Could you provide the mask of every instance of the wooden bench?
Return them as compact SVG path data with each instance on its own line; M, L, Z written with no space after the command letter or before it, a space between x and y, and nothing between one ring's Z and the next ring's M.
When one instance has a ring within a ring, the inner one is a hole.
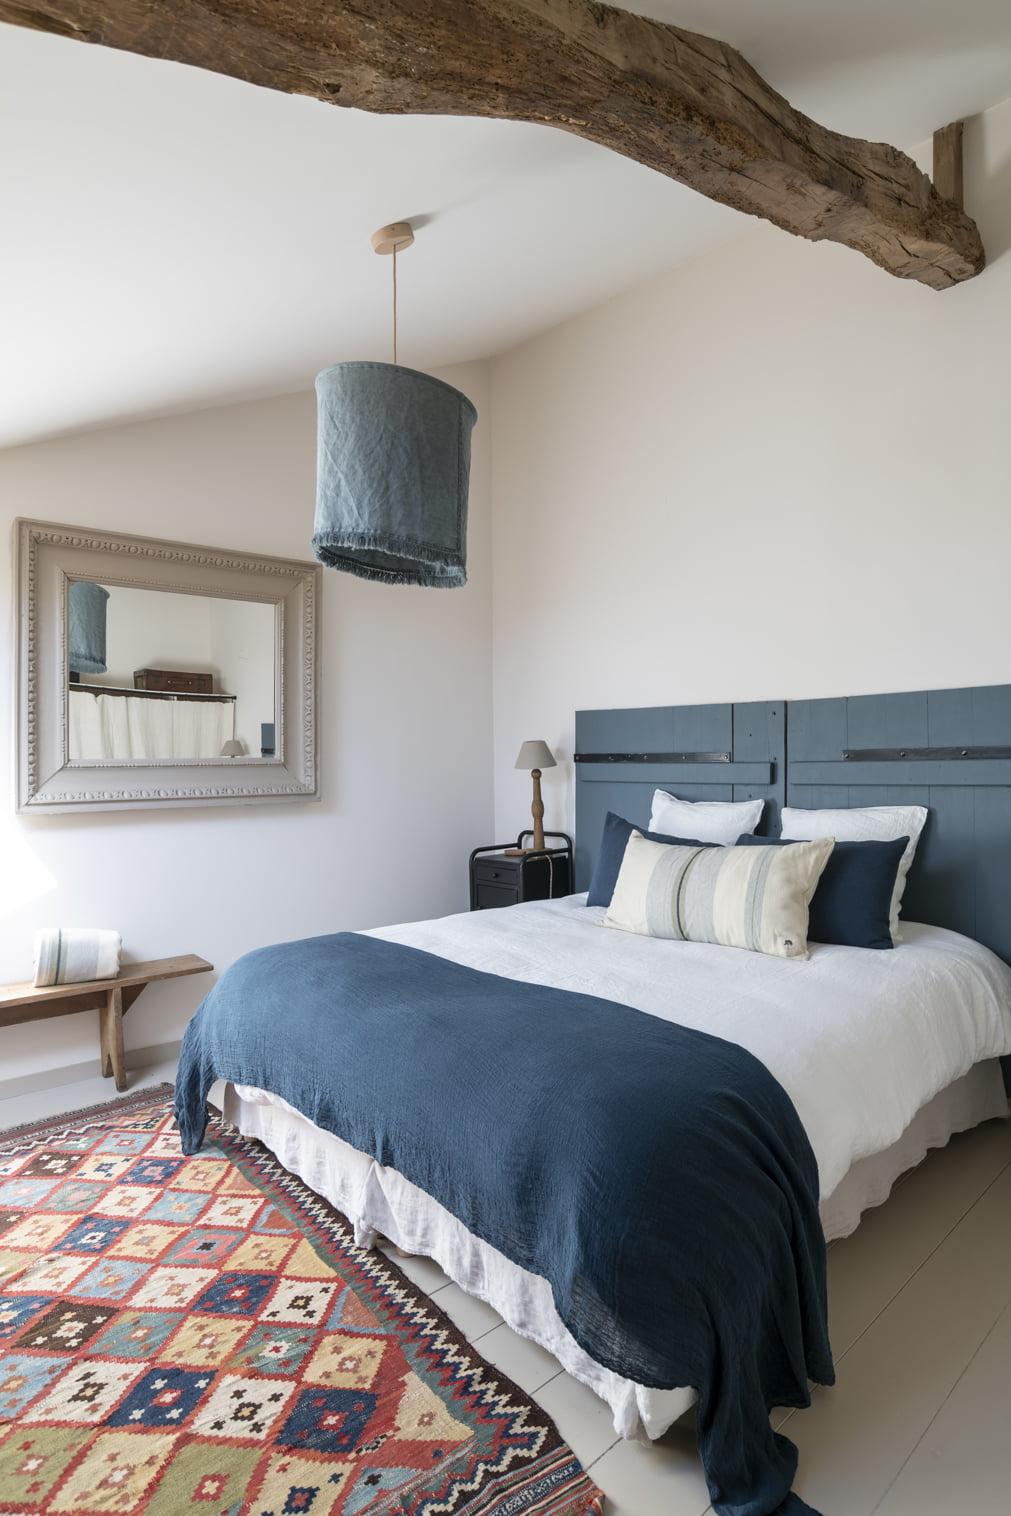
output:
M117 978L40 987L28 982L0 987L0 1027L30 1022L97 1008L100 1014L101 1069L104 1077L114 1077L117 1091L126 1087L122 1017L149 983L211 971L214 965L195 955L188 955L122 965Z

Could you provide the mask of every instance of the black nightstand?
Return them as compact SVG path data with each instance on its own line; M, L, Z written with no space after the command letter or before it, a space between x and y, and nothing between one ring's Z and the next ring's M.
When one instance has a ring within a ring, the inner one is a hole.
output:
M573 843L566 834L550 832L545 836L563 839L564 847L547 849L541 852L506 853L507 844L491 845L473 850L470 858L470 910L493 909L529 901L561 897L573 892ZM522 848L524 839L533 835L527 830L517 838L516 847Z

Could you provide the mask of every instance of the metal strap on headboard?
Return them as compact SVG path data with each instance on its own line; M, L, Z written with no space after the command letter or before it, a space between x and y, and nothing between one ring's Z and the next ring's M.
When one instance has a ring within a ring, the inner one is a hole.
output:
M681 762L693 764L726 764L732 762L732 754L728 752L669 752L641 753L608 752L604 753L574 753L574 763L637 763L660 764Z
M842 760L857 762L894 762L898 761L1007 760L1011 759L1011 746L976 746L972 747L922 747L843 750Z

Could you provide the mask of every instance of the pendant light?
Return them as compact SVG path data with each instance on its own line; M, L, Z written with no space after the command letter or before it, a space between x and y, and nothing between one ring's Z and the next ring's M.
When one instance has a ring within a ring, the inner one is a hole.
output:
M315 380L318 403L317 488L313 552L323 565L385 583L453 587L466 583L466 535L471 433L478 414L467 396L433 376L397 364L397 255L411 246L415 238L410 223L400 222L381 228L371 239L376 254L393 256L393 362L341 362L324 369Z

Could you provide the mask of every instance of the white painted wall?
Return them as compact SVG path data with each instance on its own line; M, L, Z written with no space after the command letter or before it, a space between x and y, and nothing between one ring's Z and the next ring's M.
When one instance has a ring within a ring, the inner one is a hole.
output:
M529 806L529 777L511 769L521 739L542 737L566 760L572 759L573 713L578 708L816 696L1011 681L1011 101L970 122L966 132L966 204L980 224L991 265L981 278L943 294L899 283L848 249L808 244L758 222L739 241L692 261L507 354L492 364L496 834L514 832ZM568 761L543 776L547 825L571 823L572 767Z
M253 601L207 600L211 662L217 673L216 688L235 695L234 736L243 742L247 753L257 756L261 751L261 724L275 722L275 684L274 649L276 615L274 606Z
M82 680L87 683L101 683L123 688L133 688L135 670L150 667L209 672L210 646L210 600L204 597L111 585L106 603L106 673L84 673Z
M0 756L0 982L30 976L32 934L40 924L117 926L133 959L196 951L223 969L241 953L266 942L437 914L467 907L467 852L491 833L489 426L486 418L474 432L468 587L448 592L387 587L325 571L321 626L321 713L322 803L19 819L11 814L10 742ZM315 474L314 396L300 395L87 434L0 453L0 530L22 515L288 556L309 557ZM96 1058L95 1014L83 1015L0 1031L0 1079ZM196 979L148 988L127 1017L127 1046L146 1046L177 1038L209 983ZM475 364L445 372L486 412L486 371ZM0 638L0 709L11 710L11 639ZM10 626L11 564L6 553L0 565L0 619Z

